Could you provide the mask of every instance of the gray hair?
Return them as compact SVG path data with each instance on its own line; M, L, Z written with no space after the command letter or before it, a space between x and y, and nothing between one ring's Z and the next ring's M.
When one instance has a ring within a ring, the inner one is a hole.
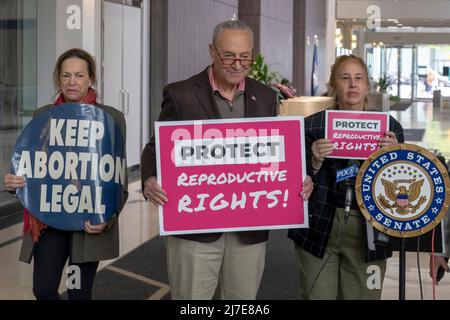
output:
M243 30L247 31L249 33L251 40L252 46L254 42L254 34L251 28L245 23L239 20L228 20L220 23L214 28L212 38L212 44L215 45L218 37L221 32L226 29Z

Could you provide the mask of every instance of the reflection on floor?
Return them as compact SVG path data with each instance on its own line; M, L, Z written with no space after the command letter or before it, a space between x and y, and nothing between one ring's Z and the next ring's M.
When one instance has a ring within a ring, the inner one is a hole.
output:
M129 184L130 197L120 217L121 258L101 263L94 290L94 299L170 299L165 263L164 244L162 239L158 237L158 214L156 208L148 202L143 201L140 191L139 181ZM258 297L262 299L296 299L296 287L298 283L292 242L286 238L284 231L274 231L269 244L266 266L266 274ZM33 299L31 288L32 280L32 266L17 261L20 244L21 222L0 230L0 299ZM433 151L437 150L450 160L450 110L441 110L428 103L418 102L403 111L392 111L391 115L398 119L405 129L425 129L422 139L418 141L407 141L427 148ZM394 254L393 258L389 259L382 294L382 299L398 299L398 276L399 262L398 255ZM420 299L418 267L415 253L407 253L406 299ZM419 257L424 299L432 299L432 286L428 274L429 254L421 253ZM437 299L450 299L450 275L446 275L436 289ZM62 280L60 291L64 293L66 280ZM277 272L281 267L286 272ZM280 261L290 266L280 265ZM283 259L278 258L283 255Z
M439 108L433 107L431 103L421 102L412 103L412 106L404 111L391 111L390 114L400 122L404 129L425 129L424 135L421 141L407 141L426 148L432 151L438 150L445 157L447 161L450 160L450 140L449 136L450 132L450 108Z

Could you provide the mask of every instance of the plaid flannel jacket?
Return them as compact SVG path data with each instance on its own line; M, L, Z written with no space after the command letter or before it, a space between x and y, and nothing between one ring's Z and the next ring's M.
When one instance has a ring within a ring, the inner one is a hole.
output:
M287 236L294 241L296 245L303 249L320 258L324 256L331 231L336 207L334 201L337 193L336 186L336 171L340 169L338 159L326 158L317 174L313 174L311 163L312 154L311 147L314 140L325 138L325 110L305 118L306 155L307 173L313 178L314 186L314 191L310 198L308 210L309 214L309 228L305 229L290 229ZM388 246L376 247L375 251L369 250L365 241L366 246L365 259L366 262L387 258L392 256L392 251ZM403 143L404 139L403 130L399 122L390 116L389 121L389 130L395 133L399 143ZM366 237L366 222L363 218L363 229Z

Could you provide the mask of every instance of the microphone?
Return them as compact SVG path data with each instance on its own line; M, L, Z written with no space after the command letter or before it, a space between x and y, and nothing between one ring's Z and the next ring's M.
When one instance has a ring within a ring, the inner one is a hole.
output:
M349 216L350 211L353 199L353 191L355 183L355 179L354 178L357 174L359 169L360 163L356 160L353 159L349 160L348 164L350 168L354 168L353 174L346 179L346 184L347 188L346 191L346 195L344 205L344 221L345 225L348 222Z
M352 185L354 185L354 183L352 184L351 180L347 180L346 185L347 185L345 201L344 204L345 204L344 211L344 219L345 225L348 221L349 215L352 202L353 198L353 190Z

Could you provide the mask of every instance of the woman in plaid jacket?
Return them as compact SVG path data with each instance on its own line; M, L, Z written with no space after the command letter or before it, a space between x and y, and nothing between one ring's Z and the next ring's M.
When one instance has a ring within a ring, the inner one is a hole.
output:
M352 204L348 220L344 216L344 206L346 191L346 186L342 184L336 185L336 171L350 166L347 159L326 158L333 150L333 143L325 138L325 110L305 119L306 151L308 174L313 177L315 188L309 203L309 228L290 230L288 235L295 243L295 248L297 253L300 279L300 294L303 299L380 299L387 258L393 254L388 246L376 246L375 250L369 250L367 238L367 229L366 222L355 201ZM368 105L369 82L366 64L361 58L351 55L339 56L332 67L329 84L336 101L335 108L342 110L363 111ZM379 141L380 148L390 144L404 142L403 130L399 122L389 116L389 129Z

